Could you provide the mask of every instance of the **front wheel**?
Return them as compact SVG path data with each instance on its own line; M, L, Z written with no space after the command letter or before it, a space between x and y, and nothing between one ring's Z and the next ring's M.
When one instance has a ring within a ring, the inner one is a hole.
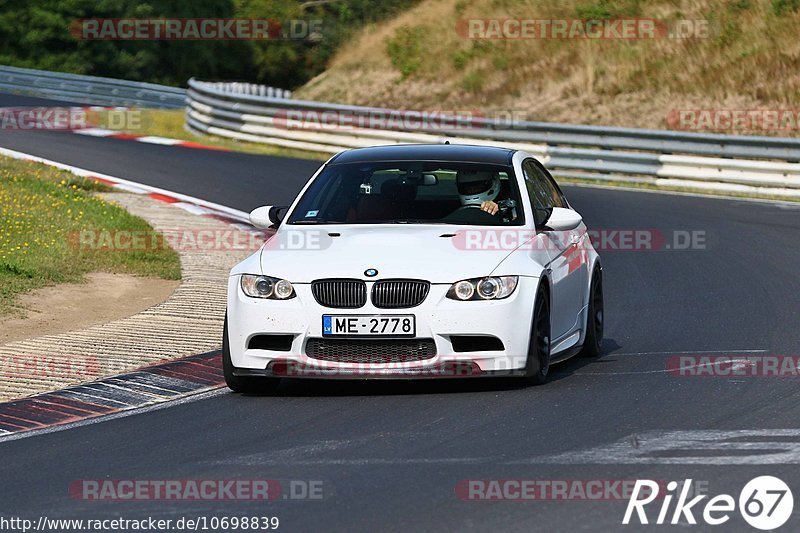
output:
M595 357L601 354L604 331L604 303L602 277L601 269L597 268L594 272L591 285L588 311L587 315L586 334L580 356L583 357Z
M550 364L550 340L551 332L549 298L546 290L541 286L537 292L525 372L525 381L533 385L539 385L546 382Z
M280 378L266 377L234 376L234 367L231 360L228 336L228 319L226 314L224 323L223 334L223 348L222 352L223 366L223 372L226 384L232 391L240 393L267 394L275 391L280 383Z

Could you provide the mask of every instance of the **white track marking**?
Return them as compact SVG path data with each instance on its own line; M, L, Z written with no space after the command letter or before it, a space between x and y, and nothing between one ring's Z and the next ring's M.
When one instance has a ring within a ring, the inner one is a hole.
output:
M196 215L204 215L214 212L204 207L185 202L178 202L171 204L174 206Z
M607 356L627 356L650 355L679 355L712 354L722 354L745 353L765 353L769 350L761 349L750 349L748 350L740 349L738 350L716 350L678 351L641 352L621 353L614 353L604 354Z
M118 133L118 131L100 128L87 128L83 129L74 130L73 133L83 135L98 137L106 137L114 135Z
M115 188L135 194L147 194L148 192L147 190L141 187L133 185L123 184L115 184Z
M154 136L143 136L134 139L135 141L140 142L155 144L164 145L179 145L186 141L176 139Z

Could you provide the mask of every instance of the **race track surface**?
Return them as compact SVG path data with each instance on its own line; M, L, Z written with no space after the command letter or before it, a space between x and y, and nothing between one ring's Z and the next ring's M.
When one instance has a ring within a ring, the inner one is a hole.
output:
M510 502L462 501L455 486L471 479L599 480L699 480L711 494L738 494L745 482L758 475L778 475L800 494L800 389L797 377L696 377L668 373L668 362L679 355L800 356L800 205L794 206L616 190L564 187L568 197L593 231L652 230L672 244L675 232L704 232L705 246L692 250L600 251L605 270L606 322L605 356L592 360L574 360L555 367L549 384L527 388L502 380L427 382L286 381L275 398L222 394L158 410L52 433L1 443L0 515L71 518L277 515L284 530L388 531L457 529L534 531L611 530L620 526L626 502L581 500ZM0 133L0 146L191 195L242 210L289 201L319 162L162 146L64 133ZM322 481L324 498L319 501L232 502L86 501L69 496L69 483L84 479L265 479ZM735 512L724 530L748 530L749 526Z

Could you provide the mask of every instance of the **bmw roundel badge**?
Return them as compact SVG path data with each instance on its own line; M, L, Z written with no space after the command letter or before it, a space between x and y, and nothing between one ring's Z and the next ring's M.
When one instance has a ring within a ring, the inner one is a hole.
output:
M377 270L373 268L370 268L364 271L364 275L368 277L373 277L377 276L378 272Z

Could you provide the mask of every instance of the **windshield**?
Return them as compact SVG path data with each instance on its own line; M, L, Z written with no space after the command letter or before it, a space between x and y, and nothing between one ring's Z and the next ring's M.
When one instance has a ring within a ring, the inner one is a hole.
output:
M520 225L524 223L518 188L510 166L452 162L403 162L334 164L326 167L304 193L288 220L288 224L373 224L406 223L411 224ZM497 204L493 214L481 209L487 202Z

